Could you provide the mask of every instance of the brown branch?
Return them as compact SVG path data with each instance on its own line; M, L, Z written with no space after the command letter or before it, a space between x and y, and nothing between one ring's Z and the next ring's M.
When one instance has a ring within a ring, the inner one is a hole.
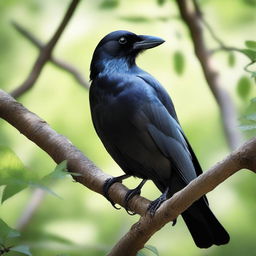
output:
M114 256L120 255L127 256L131 256L136 255L136 252L141 249L152 235L167 223L173 220L186 209L195 201L203 195L212 190L226 179L241 169L245 168L256 172L256 137L246 143L222 161L190 183L187 187L177 193L160 207L153 218L146 214L147 208L150 201L140 196L135 196L131 201L130 205L131 210L142 216L138 222L132 226L131 230L115 245L109 255ZM105 174L99 169L76 148L72 145L70 141L50 128L50 126L36 115L28 110L6 93L0 89L0 117L4 119L12 125L29 139L35 143L43 150L57 163L67 159L68 161L68 169L73 172L80 173L82 176L74 176L74 179L94 191L102 194L102 187L105 181L109 176ZM123 202L127 191L126 187L119 183L116 183L111 186L110 193L110 197L117 203L123 206Z
M229 177L241 169L246 168L256 172L256 136L255 138L246 143L237 150L224 159L222 162L218 163L213 167L209 171L205 172L180 191L173 195L174 196L162 204L153 219L148 215L141 217L139 221L131 227L130 231L119 241L108 255L109 256L123 255L124 256L132 256L136 255L136 252L143 248L145 244L153 234L162 228L167 223L175 219L194 202L204 195L212 190Z
M51 55L49 59L49 61L57 67L69 73L70 73L77 82L82 86L87 89L89 88L89 84L78 70L73 66L64 61L57 58L52 55ZM43 42L38 39L23 27L19 24L15 22L12 22L13 25L16 30L30 42L40 50L42 50L44 46Z
M111 176L104 173L98 168L74 146L71 143L67 138L53 130L47 123L35 114L31 112L5 92L0 89L0 117L7 121L30 140L32 141L48 154L57 164L64 160L68 160L68 169L73 172L81 174L81 176L74 176L74 179L94 191L101 194L103 193L102 188L105 180ZM116 183L109 189L110 196L115 202L123 206L124 197L127 192L127 188L120 183ZM141 215L145 213L150 201L140 196L135 196L129 205L131 210Z
M207 47L203 35L203 30L201 25L200 18L202 14L200 10L199 6L196 1L182 0L176 0L177 5L182 19L187 26L189 30L192 40L194 46L194 50L197 57L201 65L203 72L204 76L215 99L219 107L223 125L224 130L229 145L231 149L237 148L241 141L241 135L237 128L238 127L236 113L233 101L229 95L226 90L223 89L219 80L219 73L213 68L210 52Z
M56 31L52 37L46 45L42 47L40 53L33 66L28 76L24 82L17 88L13 91L11 93L12 96L16 98L27 91L31 88L32 88L39 76L43 68L46 63L50 58L53 50L64 30L66 26L70 20L80 0L72 0L72 1L67 10L59 26Z

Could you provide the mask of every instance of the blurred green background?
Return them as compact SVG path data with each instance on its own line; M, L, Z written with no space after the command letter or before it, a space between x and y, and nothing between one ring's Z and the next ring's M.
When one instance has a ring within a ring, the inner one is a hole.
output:
M80 4L75 14L54 50L54 55L77 67L85 77L89 81L89 66L93 51L99 40L109 32L119 29L129 30L139 34L149 34L164 38L166 43L143 54L138 60L138 65L152 74L162 83L169 92L174 102L182 126L197 155L204 171L226 156L229 151L223 132L217 105L204 79L200 65L194 55L191 41L187 29L178 17L177 8L174 1L138 0L123 1L84 0ZM139 217L128 215L124 210L116 211L104 198L67 178L56 183L52 188L62 199L57 198L47 194L30 223L22 234L22 242L29 245L33 255L81 255L100 256L105 254ZM231 236L229 245L201 250L195 246L191 237L181 218L174 228L169 224L153 236L148 243L156 247L161 256L174 255L202 256L227 255L238 256L242 255L251 256L256 255L256 201L255 178L250 171L241 171L226 181L208 195L211 207ZM93 128L90 116L87 91L75 82L71 76L48 62L34 88L18 99L21 103L47 121L53 129L64 135L99 167L113 177L123 173L105 151ZM10 21L14 20L25 27L37 37L45 42L52 36L70 2L66 0L0 0L0 88L9 92L18 86L26 77L37 55L38 51L12 27ZM245 40L255 40L256 22L256 8L254 1L232 0L206 0L200 2L207 20L226 44L232 46L243 47ZM11 148L31 171L42 176L54 170L55 164L50 157L3 120L0 120L0 144ZM249 62L244 56L236 54L236 63L234 67L228 67L227 53L219 53L214 56L215 66L221 74L222 83L232 96L240 116L249 104L249 101L242 101L236 93L236 84L241 75L246 75L242 68ZM32 190L27 189L0 205L0 217L14 229L32 195ZM182 53L185 58L184 72L180 76L175 72L173 58L177 51ZM142 195L150 199L155 199L160 194L150 182L144 187ZM139 181L132 178L124 184L134 187ZM215 43L206 32L207 43L214 48ZM255 89L250 92L251 99L255 94Z

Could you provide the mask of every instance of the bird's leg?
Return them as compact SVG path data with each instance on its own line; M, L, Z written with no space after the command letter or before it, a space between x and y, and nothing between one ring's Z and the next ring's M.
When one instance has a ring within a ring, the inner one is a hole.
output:
M154 215L156 211L160 206L163 202L167 200L167 196L169 191L169 187L167 187L163 194L158 198L150 203L149 208L148 206L148 210L151 216L155 216Z
M123 180L130 177L132 175L130 175L124 174L126 175L122 175L117 177L108 178L105 182L103 186L103 194L106 198L112 205L115 209L122 209L120 208L115 206L115 202L113 202L113 200L109 197L109 193L108 192L110 188L114 183L118 182L122 182L122 180Z
M128 204L131 199L136 195L140 195L141 191L141 189L144 185L146 183L147 179L143 179L137 187L133 189L130 189L125 196L124 203L124 207L128 214L131 215L135 215L136 213L129 211L129 209Z

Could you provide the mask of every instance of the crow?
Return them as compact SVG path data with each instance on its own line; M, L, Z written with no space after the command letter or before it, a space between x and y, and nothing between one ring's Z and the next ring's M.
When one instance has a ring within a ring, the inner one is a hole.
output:
M149 213L153 215L161 204L175 193L180 190L203 172L200 165L179 123L174 106L170 97L166 91L154 77L137 66L135 61L137 56L145 50L162 44L164 40L158 37L145 35L137 35L131 32L123 30L119 30L110 33L101 40L94 51L90 67L90 77L91 83L89 96L91 113L93 124L98 135L109 154L126 174L108 179L105 183L103 189L105 197L115 206L108 194L108 190L113 183L121 181L131 176L143 179L137 188L129 190L125 198L126 207L128 210L128 202L135 194L140 194L142 186L150 179L162 193L160 197L152 201L148 209ZM197 246L201 248L207 248L213 245L221 245L229 242L229 235L214 215L210 209L206 196L203 196L181 214Z

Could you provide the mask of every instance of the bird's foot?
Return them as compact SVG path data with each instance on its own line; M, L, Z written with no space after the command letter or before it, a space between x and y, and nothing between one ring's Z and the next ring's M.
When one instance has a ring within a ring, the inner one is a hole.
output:
M141 193L141 189L145 183L146 183L147 179L143 179L141 182L136 188L129 190L125 196L124 203L124 207L128 214L130 215L134 215L137 213L130 211L130 210L128 205L130 200L135 196L138 195L142 194Z
M134 215L137 213L130 211L132 210L129 210L128 204L129 202L134 196L139 195L141 194L141 190L139 187L139 190L137 186L136 188L129 190L125 196L124 203L124 207L126 211L129 215Z
M121 176L109 178L106 180L103 186L103 194L106 198L112 205L115 209L121 209L121 208L116 206L116 204L110 197L108 192L110 188L114 183L119 182L123 182L121 181L131 176L129 175L123 175Z
M149 208L148 206L148 211L151 216L153 217L155 214L155 213L162 203L167 200L167 196L169 189L168 187L163 194L158 198L150 203Z

